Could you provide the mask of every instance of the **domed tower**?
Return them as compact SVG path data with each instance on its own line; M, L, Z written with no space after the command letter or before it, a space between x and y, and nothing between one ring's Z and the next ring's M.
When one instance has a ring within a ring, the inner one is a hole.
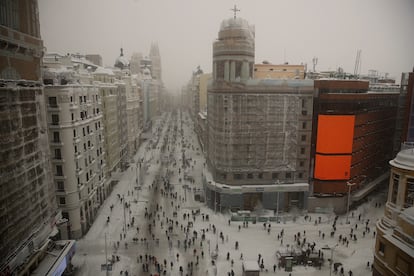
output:
M250 25L245 19L235 17L230 19L225 20L221 23L220 30L218 34L218 40L213 43L213 79L216 84L223 82L229 82L233 83L238 82L243 82L253 77L253 69L255 53L255 43L254 39L255 35L254 26Z
M121 47L120 51L120 55L116 60L114 66L121 69L121 70L126 69L129 67L129 63L127 59L126 59L123 54L123 50Z
M373 276L382 275L413 275L414 271L414 172L414 144L410 143L403 143L401 151L397 154L396 158L390 161L391 168L389 184L388 198L385 206L384 217L377 221L377 232L374 256L373 271Z

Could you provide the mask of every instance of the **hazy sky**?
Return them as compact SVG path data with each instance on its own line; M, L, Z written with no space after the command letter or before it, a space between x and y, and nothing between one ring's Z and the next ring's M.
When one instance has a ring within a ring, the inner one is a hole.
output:
M48 0L39 0L41 34L48 52L71 53L96 53L102 55L104 65L112 66L122 46L126 57L130 58L132 52L141 52L144 56L149 54L151 42L158 42L162 61L163 79L167 89L177 90L189 80L192 73L199 64L205 72L210 72L212 67L212 43L217 37L221 21L233 16L231 9L236 3L240 11L237 16L248 20L250 24L255 25L256 35L256 64L266 60L277 65L286 61L292 64L308 63L308 68L312 68L312 57L318 57L317 70L335 70L339 65L349 72L353 72L357 50L361 48L362 74L373 68L381 73L387 72L399 81L401 72L411 71L414 65L414 0L242 0Z

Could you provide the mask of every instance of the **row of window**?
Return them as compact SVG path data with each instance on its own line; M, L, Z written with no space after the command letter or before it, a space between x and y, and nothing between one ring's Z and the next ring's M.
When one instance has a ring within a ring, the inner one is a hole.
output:
M237 180L248 179L252 179L256 178L259 179L263 179L264 177L263 173L259 173L255 174L251 173L244 174L240 173L237 173L233 174L233 179ZM273 174L272 172L271 178L274 180L280 179L283 173L275 172ZM285 179L292 179L293 172L286 172L284 173ZM300 171L297 175L298 179L302 179L304 174L301 172ZM226 173L222 173L221 176L222 179L227 179L228 174Z
M407 178L405 193L403 196L403 201L402 203L404 208L409 208L413 206L414 206L414 178ZM392 203L397 204L398 192L399 192L400 184L400 175L394 173L392 176L392 182L393 184L391 192L391 199L390 199Z

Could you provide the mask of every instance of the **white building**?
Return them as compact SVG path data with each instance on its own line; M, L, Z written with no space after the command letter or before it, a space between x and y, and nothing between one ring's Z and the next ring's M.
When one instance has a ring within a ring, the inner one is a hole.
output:
M90 84L91 79L87 71L83 71L83 65L79 63L75 66L58 64L59 56L52 57L46 56L44 60L45 71L44 76L45 87L44 92L47 105L47 115L48 131L52 156L52 168L54 175L54 181L56 189L57 204L62 210L62 217L68 220L67 229L60 229L62 238L79 238L86 233L93 221L99 207L107 196L107 189L104 185L105 181L105 156L102 115L101 98L97 87Z

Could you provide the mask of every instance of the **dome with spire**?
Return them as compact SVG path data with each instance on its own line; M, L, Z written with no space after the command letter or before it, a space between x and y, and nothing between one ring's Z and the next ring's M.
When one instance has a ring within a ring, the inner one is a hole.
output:
M121 48L120 51L120 56L116 59L115 64L114 66L121 69L121 70L124 69L128 68L129 64L128 60L124 57L123 52L123 48Z
M218 40L233 38L238 39L254 39L255 35L255 30L254 26L249 24L247 20L240 18L232 18L222 21L220 28Z

